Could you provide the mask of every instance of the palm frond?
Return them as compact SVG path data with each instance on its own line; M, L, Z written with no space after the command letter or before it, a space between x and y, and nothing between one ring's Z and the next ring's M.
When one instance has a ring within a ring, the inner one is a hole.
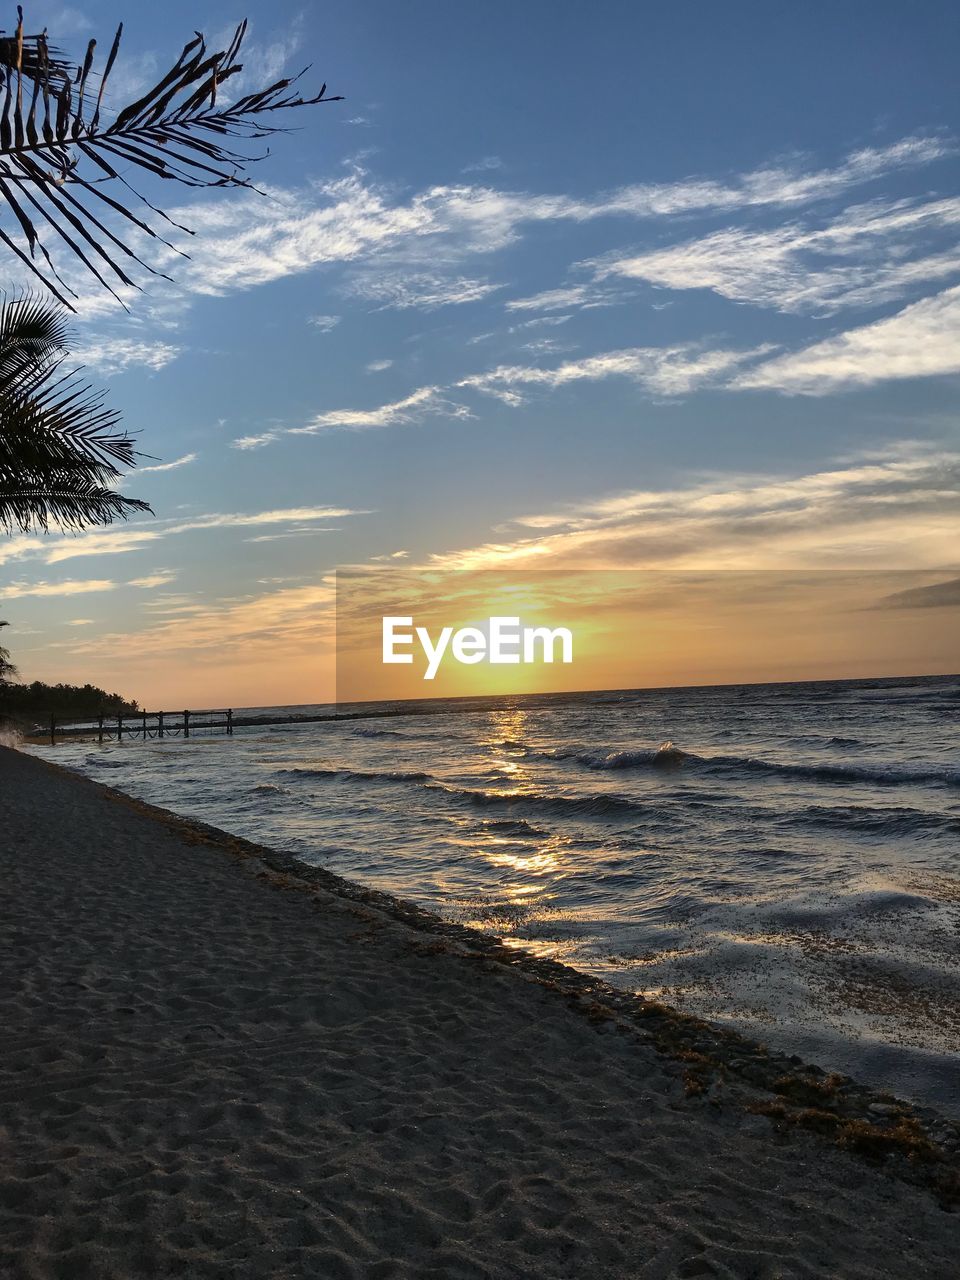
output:
M46 369L50 361L65 349L68 333L66 319L62 310L31 294L10 298L0 294L0 394L14 388L21 388L25 395L40 369Z
M68 475L44 476L42 483L31 485L29 477L18 484L6 484L0 478L0 526L8 532L20 531L26 533L37 530L48 531L51 525L65 531L79 531L92 525L107 525L118 519L124 519L134 512L152 513L147 502L122 496L113 489L77 481Z
M106 406L104 394L87 383L76 371L62 373L68 336L58 305L29 296L0 302L0 528L47 531L52 524L63 529L79 529L88 525L109 523L134 511L150 511L148 504L121 496L114 487L124 469L136 464L135 438L120 426L120 413Z
M0 241L68 308L76 295L60 276L44 241L48 235L58 239L112 294L122 285L139 288L133 274L137 267L162 276L128 242L138 232L175 249L151 224L151 213L183 231L125 176L129 170L196 188L251 186L244 169L263 155L250 154L243 145L283 131L283 127L264 118L274 113L342 99L326 95L325 83L315 95L306 98L295 88L303 72L219 106L219 88L244 68L238 59L248 24L241 23L226 49L211 54L200 33L186 44L170 70L148 91L121 109L110 123L102 124L106 88L120 49L123 26L118 28L94 93L96 40L90 40L83 62L74 69L48 45L46 34L25 35L20 7L16 35L0 38L0 201L7 205L21 233L18 240L0 224ZM81 161L87 161L93 173L81 171ZM130 200L146 210L141 217ZM104 219L121 226L119 234ZM123 191L120 199L110 189Z

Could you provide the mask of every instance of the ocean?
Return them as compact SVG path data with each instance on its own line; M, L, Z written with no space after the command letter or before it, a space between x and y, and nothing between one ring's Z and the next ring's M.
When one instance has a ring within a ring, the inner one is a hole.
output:
M763 1042L908 1097L960 1113L960 745L960 676L592 693L436 704L440 714L399 713L368 718L238 729L232 738L208 736L95 745L77 742L33 750L130 794L279 849L601 977L607 981L744 1031ZM308 715L323 708L283 707L283 714Z

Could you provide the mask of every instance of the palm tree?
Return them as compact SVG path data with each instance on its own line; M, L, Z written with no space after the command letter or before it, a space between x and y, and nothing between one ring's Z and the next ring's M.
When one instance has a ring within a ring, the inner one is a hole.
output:
M0 527L8 532L47 531L51 525L75 531L91 524L108 524L135 511L151 511L146 502L121 496L114 487L121 476L120 467L134 466L135 456L133 437L118 428L120 414L104 405L104 393L94 389L78 376L79 370L63 372L68 332L62 309L54 301L28 296L0 301Z
M10 682L11 678L16 677L17 673L17 669L12 661L9 650L0 645L0 690ZM0 628L6 627L10 624L5 621L0 621Z
M0 35L0 212L5 205L13 219L0 222L0 241L62 305L72 310L76 292L62 277L45 242L55 242L118 299L117 286L141 287L134 277L137 267L161 275L128 242L148 238L173 248L154 225L163 221L186 232L133 185L135 174L193 188L250 187L244 167L263 156L247 154L237 143L259 140L281 131L270 113L339 99L326 97L326 85L307 99L292 88L300 77L284 78L234 101L217 101L223 84L243 69L238 59L246 30L244 21L225 50L210 53L201 34L188 42L169 71L149 91L115 111L108 110L107 85L119 53L123 25L117 30L101 74L95 67L96 40L90 40L82 64L73 64L48 41L47 34L26 35L20 7L14 36ZM104 407L104 397L72 373L62 374L68 331L58 307L29 295L0 301L0 530L28 532L56 527L73 531L150 509L146 503L121 496L114 487L122 468L135 465L133 437L118 428L119 414Z
M130 174L147 175L191 188L250 187L243 168L264 155L251 155L238 145L284 131L270 121L272 113L341 99L327 96L325 83L314 97L305 98L292 89L301 76L283 79L233 101L218 102L221 86L244 68L238 59L248 24L242 22L225 50L209 54L202 34L189 41L169 71L146 93L108 116L105 94L120 48L123 25L118 28L101 74L94 67L97 40L90 40L82 63L74 65L49 43L46 34L25 35L20 7L14 36L0 36L0 203L11 211L20 235L0 224L0 240L66 307L77 294L61 277L46 246L46 237L55 239L116 297L116 285L139 287L131 272L138 267L154 270L127 242L139 232L173 248L155 228L158 219L187 232L135 188Z

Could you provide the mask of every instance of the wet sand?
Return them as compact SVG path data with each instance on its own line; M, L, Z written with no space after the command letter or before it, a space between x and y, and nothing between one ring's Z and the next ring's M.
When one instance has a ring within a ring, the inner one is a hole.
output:
M339 888L333 877L287 875L253 847L176 820L24 755L0 747L0 874L3 884L0 1091L0 1275L18 1278L205 1277L591 1277L955 1277L960 1221L928 1186L911 1184L894 1155L873 1163L799 1127L778 1123L771 1106L752 1112L736 1087L723 1088L691 1050L672 1054L621 1011L530 966L498 960L487 941L432 927L422 914Z

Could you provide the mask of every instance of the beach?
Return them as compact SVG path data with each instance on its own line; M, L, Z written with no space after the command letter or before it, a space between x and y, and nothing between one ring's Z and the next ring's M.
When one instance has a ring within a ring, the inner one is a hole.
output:
M532 961L403 904L211 831L6 748L0 750L0 852L5 898L3 917L0 1274L16 1278L165 1276L470 1277L854 1277L953 1276L960 1231L949 1203L953 1158L946 1148L879 1138L873 1157L791 1122L785 1099L718 1068L701 1031L661 1016L633 1017L626 999L559 965ZM921 1130L904 1106L870 1101L851 1085L840 1090L876 1135Z

